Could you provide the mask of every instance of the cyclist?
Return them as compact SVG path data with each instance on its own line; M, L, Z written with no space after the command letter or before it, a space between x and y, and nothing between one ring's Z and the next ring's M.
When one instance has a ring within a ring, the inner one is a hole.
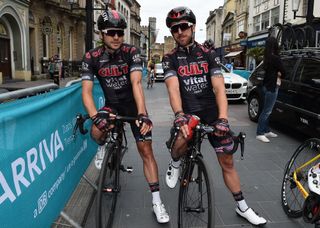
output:
M152 89L155 75L155 65L153 59L148 65L148 80L147 87L148 89L150 85Z
M142 63L138 49L131 45L123 43L124 39L124 30L127 26L125 18L122 14L114 10L105 10L99 17L97 21L98 28L100 31L103 45L89 51L83 56L82 71L82 97L84 105L93 122L91 130L91 136L100 145L104 143L104 139L108 130L111 126L105 117L113 117L115 113L126 116L137 116L138 120L136 123L131 123L131 129L135 138L138 150L143 161L144 174L149 185L152 195L153 210L159 223L167 223L169 220L169 216L161 200L159 190L158 169L156 161L153 154L151 128L152 130L152 123L148 116L145 104L145 100L141 83L142 75ZM96 76L104 93L105 101L105 106L98 111L95 106L92 93L94 82L94 75ZM140 123L143 123L139 129Z
M187 148L187 143L191 133L188 127L188 123L190 118L190 114L197 115L203 123L213 125L216 129L215 133L209 136L209 140L215 151L222 170L224 181L227 187L231 192L237 204L236 213L250 222L255 225L261 225L266 223L265 219L257 215L252 209L248 207L241 191L239 177L233 162L233 157L230 153L233 146L233 138L227 134L230 131L228 121L228 105L226 96L223 76L218 65L219 59L215 57L214 51L205 48L194 40L195 32L196 17L190 9L186 7L178 7L171 10L168 14L166 20L166 25L170 30L173 37L177 43L177 47L169 53L165 55L162 61L165 77L165 81L168 91L171 106L175 115L174 124L180 126L180 130L171 150L171 159L166 175L166 183L170 188L174 188L177 182L179 175L180 158L185 152Z

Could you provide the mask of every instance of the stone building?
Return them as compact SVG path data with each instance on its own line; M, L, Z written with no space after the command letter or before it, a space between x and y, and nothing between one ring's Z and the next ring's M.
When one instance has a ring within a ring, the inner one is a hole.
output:
M20 0L0 0L0 70L0 83L14 79L30 80L31 78L30 56L29 41L29 20L32 19L29 15L29 7L30 1Z

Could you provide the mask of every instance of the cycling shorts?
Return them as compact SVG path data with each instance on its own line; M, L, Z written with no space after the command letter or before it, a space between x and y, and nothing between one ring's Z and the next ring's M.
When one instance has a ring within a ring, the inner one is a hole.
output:
M136 106L134 102L130 103L116 104L106 104L106 106L112 108L116 113L117 114L122 116L137 117L138 113ZM136 124L135 122L130 122L131 130L136 141L136 142L147 141L151 141L152 139L152 133L150 130L146 135L142 135L140 132L140 129Z

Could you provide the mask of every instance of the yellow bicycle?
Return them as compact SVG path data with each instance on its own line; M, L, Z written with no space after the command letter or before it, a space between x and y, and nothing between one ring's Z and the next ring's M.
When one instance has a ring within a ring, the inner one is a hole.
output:
M316 224L316 227L320 227L319 219L320 221L320 139L313 138L307 140L299 146L290 159L286 166L282 184L281 192L282 206L286 214L290 217L297 218L302 216L305 222Z

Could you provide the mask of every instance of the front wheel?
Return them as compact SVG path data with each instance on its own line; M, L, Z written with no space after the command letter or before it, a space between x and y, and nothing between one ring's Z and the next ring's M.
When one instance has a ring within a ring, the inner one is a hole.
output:
M202 227L205 228L213 228L215 224L214 219L215 218L214 211L214 200L213 181L212 174L208 172L206 167L210 167L206 163L202 158L203 157L198 156L195 161L190 164L191 167L187 167L187 170L184 174L180 183L179 196L178 227L181 228Z
M320 162L320 139L309 139L299 146L289 161L286 167L284 175L282 184L281 193L282 206L286 214L290 217L296 218L302 216L303 206L305 199L302 194L297 183L294 179L294 172L296 175L296 179L303 187L309 193L308 182L308 173L309 169Z
M117 200L118 191L117 186L117 180L119 173L119 163L117 162L116 151L115 151L117 147L115 143L111 143L106 146L106 153L105 158L103 161L99 179L97 194L96 203L96 227L99 228L105 228L103 227L111 228L112 226Z

